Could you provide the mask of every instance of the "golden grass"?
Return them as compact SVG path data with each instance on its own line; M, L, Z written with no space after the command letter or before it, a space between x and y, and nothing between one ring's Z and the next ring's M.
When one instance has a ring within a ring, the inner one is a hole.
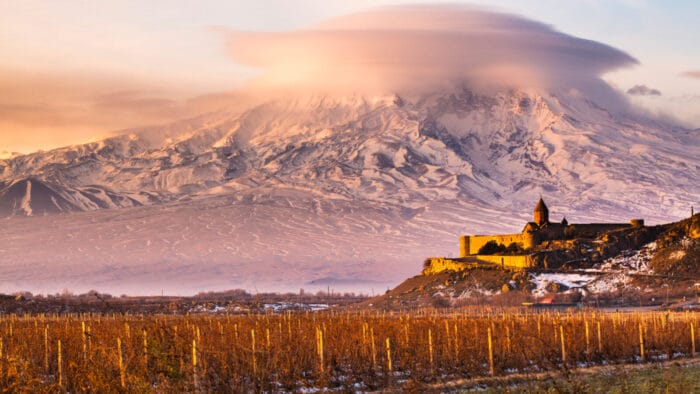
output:
M443 313L432 310L396 314L377 312L331 312L217 316L127 315L12 315L0 317L0 385L9 391L136 392L166 391L297 390L304 387L331 387L361 390L453 379L568 369L604 363L632 363L690 357L695 349L697 313L615 313L585 312L500 313L487 309L473 309L468 311Z

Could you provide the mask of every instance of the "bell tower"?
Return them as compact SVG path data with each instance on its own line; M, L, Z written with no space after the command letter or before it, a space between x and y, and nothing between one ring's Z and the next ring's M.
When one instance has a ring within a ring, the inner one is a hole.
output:
M534 210L534 222L539 226L549 223L549 212L547 207L541 196Z

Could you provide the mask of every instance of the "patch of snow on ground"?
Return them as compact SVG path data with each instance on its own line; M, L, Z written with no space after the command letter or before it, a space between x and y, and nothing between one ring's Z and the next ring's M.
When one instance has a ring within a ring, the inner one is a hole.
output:
M456 298L461 299L465 299L470 298L476 296L491 296L496 294L497 292L492 291L481 287L482 286L475 286L473 287L469 287L459 294Z
M618 256L607 259L596 268L583 270L584 273L543 273L533 275L532 281L536 287L532 293L537 296L542 296L548 293L546 287L552 282L560 284L570 288L579 288L584 287L588 292L597 293L613 292L630 282L628 274L645 273L650 273L649 263L657 248L656 242L652 242L637 250L630 250L622 251Z
M533 274L532 281L536 286L532 293L537 296L543 296L549 292L545 288L551 283L557 283L565 286L569 288L579 288L588 285L598 277L594 275L588 275L576 273L540 273L538 274Z
M623 251L618 256L608 259L600 266L600 270L604 272L617 271L632 272L630 271L641 272L649 272L649 263L657 248L656 242L652 242L635 251L631 250Z
M280 303L272 303L264 304L264 309L272 311L276 313L288 311L319 311L324 310L329 308L329 304L317 304L295 303L282 302Z
M613 273L602 276L595 280L590 283L586 286L589 291L593 293L604 293L611 292L615 291L628 283L630 278L623 272L616 272L618 273Z

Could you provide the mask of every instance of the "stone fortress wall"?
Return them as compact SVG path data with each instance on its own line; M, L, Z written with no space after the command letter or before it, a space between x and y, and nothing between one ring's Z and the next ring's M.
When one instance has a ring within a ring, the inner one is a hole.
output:
M644 221L639 219L632 219L629 224L625 223L600 223L578 224L569 224L564 232L573 236L584 237L595 237L605 232L622 228L626 228L644 225Z
M478 254L480 249L489 242L493 241L499 244L507 247L512 243L518 244L521 248L526 249L532 248L535 244L535 236L531 234L507 234L503 235L486 235L464 236L460 236L460 257L464 257Z
M499 266L504 269L520 269L531 268L535 266L535 261L531 255L478 255L477 258L480 262L484 262L493 264Z
M460 251L459 258L451 258L439 257L427 259L424 273L435 273L445 271L460 271L480 264L505 269L518 270L536 267L535 255L529 250L545 241L577 237L593 238L605 232L617 229L644 226L644 219L633 219L628 223L603 223L569 224L564 217L561 223L549 221L549 211L541 197L534 210L534 221L527 223L522 233L516 234L488 235L460 236ZM524 249L525 253L517 255L483 255L478 252L490 241L506 247L514 243Z
M458 272L470 269L489 267L515 271L535 267L536 263L532 255L476 255L465 258L431 257L427 259L422 272L423 275L437 274L441 272L450 271Z

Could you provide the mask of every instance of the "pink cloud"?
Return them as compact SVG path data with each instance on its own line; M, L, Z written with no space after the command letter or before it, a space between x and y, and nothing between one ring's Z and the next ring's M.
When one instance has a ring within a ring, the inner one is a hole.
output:
M700 70L690 70L692 71L687 71L680 74L682 76L690 78L699 79L700 79Z
M529 88L590 90L591 86L601 87L601 74L623 67L634 65L638 62L626 53L597 42L577 38L561 33L546 25L513 15L485 11L469 7L445 5L435 6L418 5L387 7L334 19L312 28L286 32L231 32L230 37L230 52L237 62L262 69L262 74L255 84L256 88L263 88L332 92L348 92L409 93L443 89L456 83L465 83L474 88Z

